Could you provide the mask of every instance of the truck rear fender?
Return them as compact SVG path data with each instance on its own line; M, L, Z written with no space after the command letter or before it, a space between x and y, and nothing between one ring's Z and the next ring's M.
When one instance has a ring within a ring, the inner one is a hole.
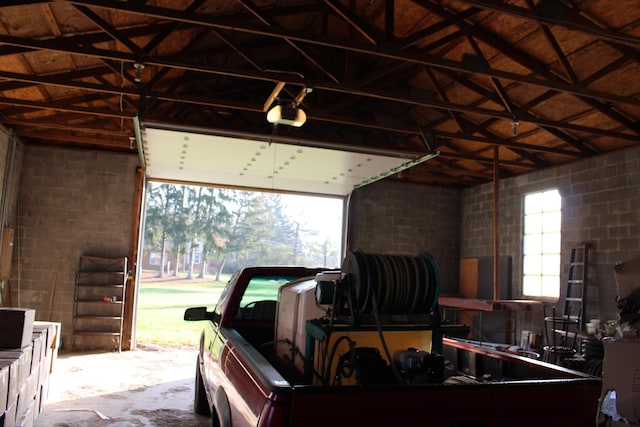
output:
M289 421L290 415L289 411L290 401L275 401L267 399L260 413L258 423L258 427L289 427Z
M222 387L218 387L215 393L214 400L214 416L218 415L219 427L231 427L231 412L229 402L226 393Z

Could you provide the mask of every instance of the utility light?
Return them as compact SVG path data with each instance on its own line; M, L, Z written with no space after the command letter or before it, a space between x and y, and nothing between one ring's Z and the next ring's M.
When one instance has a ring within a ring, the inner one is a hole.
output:
M299 127L305 123L306 119L306 114L301 108L290 106L275 105L267 112L267 121L274 124L281 124Z

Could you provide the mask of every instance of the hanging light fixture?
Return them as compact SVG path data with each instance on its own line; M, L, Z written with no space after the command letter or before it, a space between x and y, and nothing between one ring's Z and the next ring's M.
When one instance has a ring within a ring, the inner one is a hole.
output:
M134 80L136 83L140 83L141 81L141 74L145 67L145 65L137 62L133 64L135 69L135 75Z
M517 135L518 127L520 123L519 122L515 116L514 116L511 123L512 137L516 137Z
M313 91L313 89L305 85L293 99L287 98L279 98L280 93L286 84L283 80L278 82L265 102L263 107L263 111L267 112L267 121L275 125L281 124L290 126L299 127L303 125L306 121L306 113L300 106L307 95ZM304 78L300 73L291 73L303 78Z
M267 121L274 124L280 124L298 127L302 126L306 121L306 114L302 109L294 105L286 105L276 104L270 108L267 114Z

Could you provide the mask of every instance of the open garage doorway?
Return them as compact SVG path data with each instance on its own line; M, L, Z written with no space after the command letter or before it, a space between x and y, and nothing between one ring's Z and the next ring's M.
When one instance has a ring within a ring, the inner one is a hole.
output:
M408 169L437 155L431 152L425 155L341 144L314 144L275 133L267 137L247 132L236 133L142 120L135 118L136 138L148 188L138 256L137 294L133 308L131 345L170 336L169 327L180 326L174 341L185 339L187 326L183 320L184 307L196 305L213 307L229 275L242 265L302 265L310 267L339 267L346 247L345 238L347 201L354 190ZM187 226L173 228L161 222L179 219ZM189 342L197 343L201 328L197 324ZM179 294L166 284L173 278L178 280ZM155 337L147 337L145 327L154 330ZM156 190L166 184L170 195ZM209 230L200 235L192 230ZM192 206L200 207L192 213Z
M201 186L149 181L146 193L143 237L141 247L135 329L135 345L193 346L198 344L202 325L183 322L183 314L186 307L202 305L213 307L230 276L239 268L250 265L301 265L311 267L340 267L343 250L343 222L345 203L343 197L327 197L271 192L248 191L208 186Z

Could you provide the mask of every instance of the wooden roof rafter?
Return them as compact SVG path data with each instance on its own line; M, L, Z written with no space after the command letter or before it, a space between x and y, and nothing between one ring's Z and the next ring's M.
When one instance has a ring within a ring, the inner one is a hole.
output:
M640 83L630 77L640 72L640 52L636 43L640 11L622 8L619 1L580 2L567 0L554 10L550 0L386 0L374 3L343 0L259 0L181 0L177 2L139 2L115 0L58 0L50 1L5 2L0 8L0 21L13 23L0 31L0 122L39 144L45 142L47 120L51 125L52 143L63 145L65 132L74 146L100 147L100 142L116 138L123 151L128 151L133 116L203 128L213 128L232 135L249 132L304 144L344 148L392 150L416 157L437 146L441 156L393 178L439 185L471 185L492 180L496 157L501 176L515 175L638 143L640 132ZM265 109L278 97L296 98L305 87L314 90L300 105L308 115L303 128L274 128L265 120ZM135 63L145 67L138 77ZM511 123L519 123L514 136Z

